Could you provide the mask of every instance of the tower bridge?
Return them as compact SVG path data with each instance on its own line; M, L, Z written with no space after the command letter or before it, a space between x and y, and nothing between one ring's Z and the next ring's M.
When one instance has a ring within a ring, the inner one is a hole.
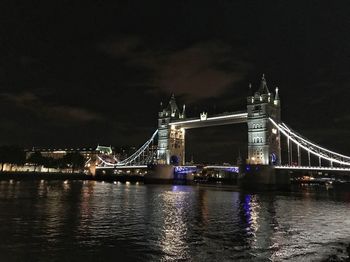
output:
M174 95L171 98L167 107L160 109L158 120L158 146L157 155L158 163L165 164L169 164L174 163L183 165L185 162L185 129L222 125L247 123L248 127L248 155L247 162L251 164L260 164L264 165L275 164L279 164L281 159L280 140L280 133L269 120L271 117L280 123L280 101L277 87L274 95L268 89L265 77L263 76L258 90L247 97L247 110L239 112L221 114L208 117L206 112L201 113L199 118L186 119L185 105L181 112L176 103Z
M346 172L350 171L350 157L329 150L310 141L293 130L281 121L281 102L277 86L274 92L270 92L264 74L256 91L249 85L250 94L246 98L247 105L246 109L238 112L227 112L222 114L210 115L206 112L202 112L198 117L187 118L185 104L180 111L174 95L171 96L169 103L164 107L161 103L161 108L158 114L158 128L153 134L150 139L133 154L127 158L121 161L108 162L101 157L98 168L116 168L130 166L140 166L149 164L181 166L185 166L185 138L187 129L236 124L246 124L248 133L246 165L261 166L261 170L281 170L294 171L299 170L337 171ZM281 147L281 139L285 139L287 156L283 158L288 160L282 162ZM307 163L303 162L302 153L307 155ZM317 166L313 164L316 160Z

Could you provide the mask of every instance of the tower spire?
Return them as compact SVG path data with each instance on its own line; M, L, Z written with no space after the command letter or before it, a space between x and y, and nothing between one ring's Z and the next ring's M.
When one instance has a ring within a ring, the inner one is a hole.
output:
M274 105L279 106L280 104L279 92L279 88L277 87L276 86L275 92Z
M179 109L176 103L176 101L174 93L172 93L169 103L166 110L169 112L170 112L171 117L179 117Z
M275 100L279 100L279 89L277 86L275 89Z
M267 84L265 77L265 74L262 74L261 85L260 83L259 93L262 94L268 94L270 93L268 89Z
M250 84L249 82L248 89L249 87L248 91L248 95L251 96L253 95L252 86L251 82Z

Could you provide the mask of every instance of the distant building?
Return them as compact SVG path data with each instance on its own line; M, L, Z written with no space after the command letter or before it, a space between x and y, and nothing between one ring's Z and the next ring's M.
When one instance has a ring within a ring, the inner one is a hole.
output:
M71 148L59 149L37 148L34 147L30 150L26 150L26 157L29 158L29 156L35 152L40 152L42 156L47 157L51 157L57 159L64 157L66 154L78 152L83 155L86 161L85 165L85 169L86 173L95 174L95 170L99 155L112 156L113 154L113 150L111 146L103 146L99 145L95 148L90 147L88 148L75 148L77 149ZM47 169L43 167L38 167L36 171L43 172L47 172ZM24 171L33 171L30 166L24 167ZM52 170L55 171L57 170Z

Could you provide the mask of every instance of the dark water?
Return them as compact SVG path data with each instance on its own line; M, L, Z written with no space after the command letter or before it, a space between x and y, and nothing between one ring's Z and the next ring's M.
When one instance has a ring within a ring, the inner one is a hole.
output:
M345 248L350 241L350 193L336 193L332 190L320 189L315 190L307 189L292 193L258 193L254 194L209 188L185 186L114 184L90 181L83 182L79 181L64 182L57 181L1 181L0 186L0 261L180 261L279 261L283 260L296 261L318 261L326 258L333 253L346 258Z

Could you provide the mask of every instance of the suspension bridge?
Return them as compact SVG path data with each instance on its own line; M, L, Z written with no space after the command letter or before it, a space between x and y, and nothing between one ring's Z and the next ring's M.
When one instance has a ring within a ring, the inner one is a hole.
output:
M192 172L196 168L192 166L185 166L185 134L187 129L200 128L212 126L239 124L248 124L248 154L245 162L247 166L256 166L267 167L274 170L294 171L345 172L350 172L350 157L333 151L316 144L298 133L281 121L281 102L278 88L270 92L264 74L258 88L254 93L250 84L249 87L250 93L247 98L247 108L243 111L226 113L208 116L208 112L203 112L197 117L187 118L185 104L180 110L173 94L167 106L162 105L158 115L158 128L141 147L128 157L122 160L99 157L97 169L147 168L150 164L157 165L168 165L175 166L175 172ZM223 169L239 173L239 166L209 166L213 169ZM282 150L282 144L286 146L286 150ZM282 159L282 151L287 153ZM281 143L283 138L286 143Z

